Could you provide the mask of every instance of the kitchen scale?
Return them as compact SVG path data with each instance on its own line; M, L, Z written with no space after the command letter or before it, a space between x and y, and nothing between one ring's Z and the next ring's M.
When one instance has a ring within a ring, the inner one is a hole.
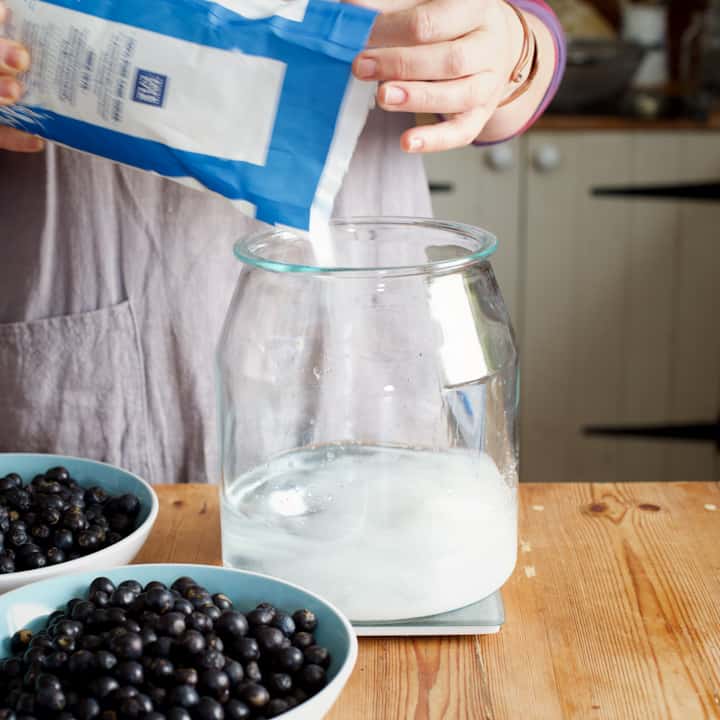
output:
M501 593L498 591L492 595L474 604L451 612L410 620L373 623L352 623L357 635L361 637L439 636L496 634L505 622L505 612Z

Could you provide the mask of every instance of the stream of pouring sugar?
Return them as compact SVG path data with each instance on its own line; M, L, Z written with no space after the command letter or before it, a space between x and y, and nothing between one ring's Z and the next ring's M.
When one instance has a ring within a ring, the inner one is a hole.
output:
M323 268L333 268L337 267L337 254L333 242L333 236L332 225L325 219L312 219L307 236L310 244L314 251L315 261L315 266Z
M332 225L325 217L312 219L308 230L303 230L289 226L281 225L275 227L305 241L308 253L299 261L306 267L333 269L337 267L337 255L333 241L333 230Z

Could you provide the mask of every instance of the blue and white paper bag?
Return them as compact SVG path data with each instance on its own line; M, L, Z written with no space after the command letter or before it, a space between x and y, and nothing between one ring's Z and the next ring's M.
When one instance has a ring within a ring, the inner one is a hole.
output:
M312 219L327 219L371 105L374 86L352 79L351 62L366 43L376 13L364 9L325 0L138 0L5 0L10 10L6 34L28 45L33 59L21 105L0 109L0 124L12 125L69 147L171 178L186 185L218 193L261 221L307 229Z

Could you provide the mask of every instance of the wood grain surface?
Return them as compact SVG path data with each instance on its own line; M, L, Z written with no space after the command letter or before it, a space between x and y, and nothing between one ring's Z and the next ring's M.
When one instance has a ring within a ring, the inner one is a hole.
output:
M639 720L720 718L720 485L709 483L685 484L639 484L523 485L521 490L520 543L516 573L503 590L508 620L499 635L474 638L396 639L361 639L359 660L351 680L331 714L330 720L456 719L460 720L586 718L596 719L635 718ZM197 486L158 486L162 506L157 526L137 562L185 562L220 563L220 541L216 487Z
M656 132L669 131L717 131L720 126L720 116L716 115L710 116L707 121L697 121L685 118L646 119L613 115L599 116L589 115L546 114L536 122L531 131L553 131L564 132L587 131L652 131Z

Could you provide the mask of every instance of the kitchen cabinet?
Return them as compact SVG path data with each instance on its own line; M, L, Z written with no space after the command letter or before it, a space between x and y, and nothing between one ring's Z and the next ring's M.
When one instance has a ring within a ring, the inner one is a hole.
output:
M720 457L714 445L688 442L587 437L582 430L589 426L715 421L720 412L720 205L699 202L593 197L593 187L720 180L720 134L705 132L535 132L511 143L513 164L500 171L488 159L489 150L463 150L453 158L437 156L427 162L430 181L455 185L455 193L434 194L435 214L495 229L502 242L498 276L514 318L521 354L522 377L521 436L521 471L524 482L581 481L603 482L720 479Z
M466 223L484 228L496 235L500 244L492 263L505 300L514 318L519 306L519 288L518 281L520 221L523 214L520 207L521 199L521 141L514 141L497 147L484 149L465 149L431 155L426 158L426 166L433 188L433 207L436 217Z

